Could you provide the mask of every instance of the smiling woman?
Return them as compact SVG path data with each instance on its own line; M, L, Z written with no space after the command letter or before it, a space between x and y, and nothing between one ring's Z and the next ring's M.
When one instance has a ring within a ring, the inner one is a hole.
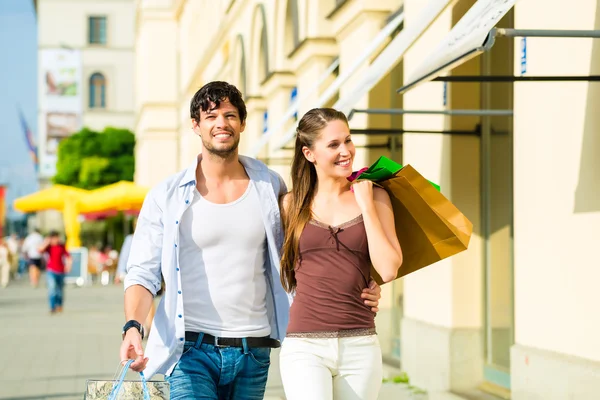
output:
M367 181L351 184L346 177L351 175L355 149L346 117L342 112L329 108L316 108L307 112L298 123L294 155L292 163L292 191L283 198L283 209L285 233L281 264L281 281L287 291L296 294L290 309L290 320L280 356L281 374L287 399L294 400L331 397L332 388L334 398L377 399L382 373L381 350L376 332L373 310L361 302L361 292L369 286L372 265L385 281L393 280L402 262L402 252L396 235L390 199L385 191L373 187L372 182ZM336 365L336 376L330 374L329 365Z

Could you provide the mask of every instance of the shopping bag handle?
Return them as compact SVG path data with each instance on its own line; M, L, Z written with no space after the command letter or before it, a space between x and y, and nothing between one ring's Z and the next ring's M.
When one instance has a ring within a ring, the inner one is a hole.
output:
M122 387L126 374L130 366L135 360L131 359L123 366L123 368L119 378L118 383L115 384L109 396L108 395L108 400L117 400L117 396ZM141 378L143 393L143 400L150 400L150 397L148 389L146 380L143 372L139 372Z

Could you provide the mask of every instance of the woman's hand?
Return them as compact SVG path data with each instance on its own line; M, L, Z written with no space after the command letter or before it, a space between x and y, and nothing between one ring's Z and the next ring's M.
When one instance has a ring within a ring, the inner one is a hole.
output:
M353 191L359 208L363 214L374 210L375 208L373 194L373 185L372 181L366 180L365 180L354 183L352 186Z

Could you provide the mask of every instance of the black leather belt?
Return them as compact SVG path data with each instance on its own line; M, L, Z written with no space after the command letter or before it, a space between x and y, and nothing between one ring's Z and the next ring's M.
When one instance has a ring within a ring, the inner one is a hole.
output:
M201 343L213 345L217 347L243 347L243 343L242 338L229 338L215 337L205 333ZM268 337L249 337L245 339L249 348L255 348L266 347L271 348L279 348L281 345L278 340ZM185 341L197 342L200 333L196 332L185 331Z

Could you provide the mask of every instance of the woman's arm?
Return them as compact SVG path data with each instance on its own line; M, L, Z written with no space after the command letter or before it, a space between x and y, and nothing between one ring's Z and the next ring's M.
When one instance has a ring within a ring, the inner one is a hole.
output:
M394 216L389 196L386 191L380 188L373 188L372 182L368 181L362 181L352 185L358 205L362 212L367 236L369 252L373 266L384 282L388 282L396 278L398 270L402 263L403 259L401 247L398 241L395 229Z

